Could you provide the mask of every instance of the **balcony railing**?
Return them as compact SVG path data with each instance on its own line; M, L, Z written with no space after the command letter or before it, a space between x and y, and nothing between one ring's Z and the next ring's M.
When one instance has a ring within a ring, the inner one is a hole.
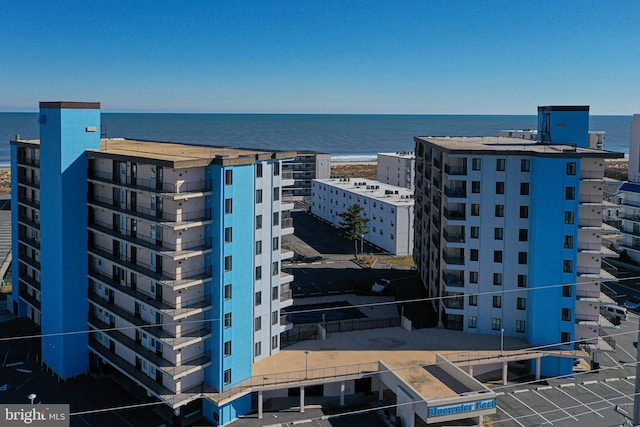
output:
M130 175L126 176L125 182L122 182L120 175L94 170L89 172L89 178L103 182L156 193L182 194L191 193L206 192L211 191L212 187L211 180L205 180L194 182L167 182L138 178L133 179Z
M116 200L109 198L94 195L89 198L89 203L102 207L142 218L149 221L162 223L163 222L172 222L179 223L204 221L211 220L211 209L178 213L168 212L164 210L160 211L137 206L135 210L124 207Z
M23 156L19 156L18 155L17 160L20 165L26 165L35 167L39 167L40 165L40 160L39 158Z
M40 180L38 179L34 179L30 178L23 174L19 174L18 177L18 184L22 184L38 189L40 188Z
M467 170L466 166L460 165L445 165L445 173L449 174L450 175L467 175Z
M22 284L20 286L20 290L19 295L21 299L22 299L38 310L41 310L41 302L37 300L35 296L28 292L28 290L26 286Z
M281 229L292 228L293 226L293 218L285 218L281 219Z
M455 187L451 188L445 187L445 195L451 198L465 198L467 193L465 187Z
M464 234L454 233L450 233L446 230L443 230L443 235L446 241L450 243L463 243L465 242L465 238Z
M29 255L22 249L18 251L18 256L19 260L36 269L39 270L41 269L41 265L39 261Z
M451 287L464 287L464 272L457 273L459 274L445 272L443 275L443 280L446 286Z
M28 275L24 269L23 271L23 267L22 265L20 271L19 276L19 280L22 281L36 289L38 290L42 289L40 284L35 278Z
M448 264L455 265L464 265L465 263L464 257L457 255L449 255L445 253L443 257L444 261Z
M114 229L113 224L105 223L94 219L90 220L89 227L95 229L104 233L156 251L162 251L177 252L190 250L191 251L203 250L211 248L211 238L203 238L185 242L178 243L155 239L155 238L135 232L128 228L120 228Z
M466 214L464 210L453 210L451 211L446 208L444 210L444 216L449 220L465 220L466 216Z

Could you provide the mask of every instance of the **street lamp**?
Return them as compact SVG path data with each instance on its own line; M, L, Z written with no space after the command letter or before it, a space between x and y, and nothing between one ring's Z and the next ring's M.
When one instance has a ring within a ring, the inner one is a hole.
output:
M309 378L308 377L308 359L309 351L307 350L305 350L305 379Z
M501 346L500 353L501 357L503 355L504 343L504 328L501 328Z
M32 394L28 395L28 399L30 399L32 406L34 403L34 401L37 396L35 393L30 393Z

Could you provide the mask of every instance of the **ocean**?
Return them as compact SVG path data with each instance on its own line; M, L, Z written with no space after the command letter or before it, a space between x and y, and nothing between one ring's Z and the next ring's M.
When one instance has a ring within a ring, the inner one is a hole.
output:
M536 115L341 115L319 114L184 114L162 113L101 113L101 120L108 137L136 138L150 140L282 150L311 150L331 153L333 161L373 161L377 152L414 151L413 136L493 136L500 129L515 129L536 128ZM20 134L23 139L39 139L37 113L0 113L0 167L9 167L9 140ZM590 116L590 130L606 131L604 149L628 153L631 116Z

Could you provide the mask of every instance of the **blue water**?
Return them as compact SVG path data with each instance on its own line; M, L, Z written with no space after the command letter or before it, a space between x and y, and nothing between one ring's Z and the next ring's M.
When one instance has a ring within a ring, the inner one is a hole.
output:
M402 151L414 151L413 136L490 136L502 129L536 128L536 115L518 115L303 115L281 114L158 114L136 113L103 113L101 119L108 137L117 137L192 143L206 145L222 145L268 149L288 150L305 149L331 153L335 160L372 160L377 152ZM9 141L17 134L26 139L39 139L37 113L0 113L0 167L9 164ZM629 135L631 116L590 116L590 130L606 130L605 149L628 153Z

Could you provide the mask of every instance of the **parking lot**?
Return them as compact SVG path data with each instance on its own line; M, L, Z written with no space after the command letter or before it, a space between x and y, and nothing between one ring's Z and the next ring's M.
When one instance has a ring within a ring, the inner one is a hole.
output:
M617 404L631 416L632 412L636 372L636 346L638 323L638 315L630 313L628 321L622 323L619 328L609 330L616 341L616 350L612 353L599 353L600 370L577 372L571 378L549 379L534 383L522 383L514 382L507 385L491 386L498 393L496 414L485 421L485 425L502 426L530 426L539 425L572 426L579 424L586 426L609 426L624 424L624 417L615 410Z

